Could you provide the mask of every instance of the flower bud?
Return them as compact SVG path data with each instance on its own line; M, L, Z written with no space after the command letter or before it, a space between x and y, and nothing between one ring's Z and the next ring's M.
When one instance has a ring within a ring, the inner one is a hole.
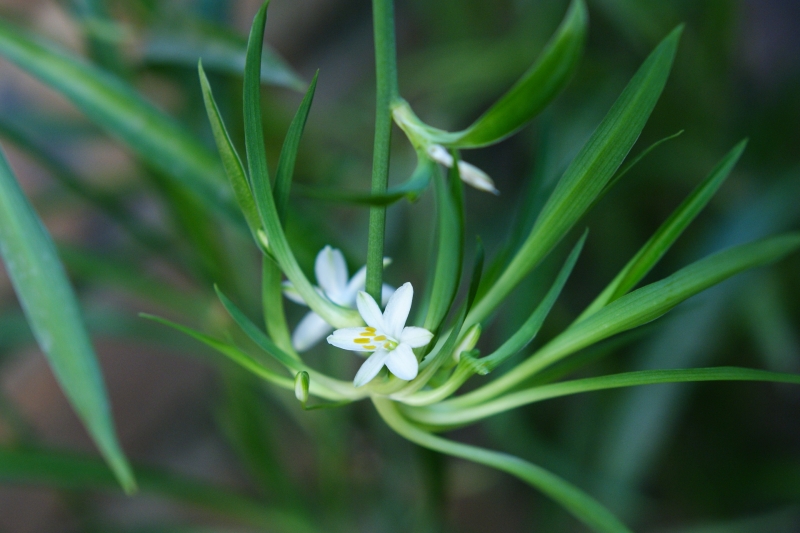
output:
M306 371L301 371L296 374L295 381L295 386L294 388L296 397L304 408L309 396L309 384L310 380L309 375Z

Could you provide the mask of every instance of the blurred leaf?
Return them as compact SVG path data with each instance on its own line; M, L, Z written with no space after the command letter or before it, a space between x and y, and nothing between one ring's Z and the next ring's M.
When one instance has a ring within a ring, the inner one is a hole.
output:
M511 262L495 284L476 305L467 320L467 326L482 321L537 263L541 261L585 212L612 177L637 139L653 109L665 85L677 47L682 27L677 27L661 42L640 67L601 123L569 166L542 210L532 230Z
M143 493L155 495L210 511L271 530L293 532L317 532L307 518L268 506L263 503L220 488L151 468L136 468L135 473ZM74 454L40 450L0 448L0 479L5 483L28 485L43 485L69 490L108 490L114 488L113 477L102 463L91 458Z
M225 184L217 157L201 144L176 121L159 110L143 98L128 85L106 72L60 50L53 44L41 42L38 38L29 35L0 20L0 54L68 98L91 119L129 147L147 163L202 200L206 206L225 214L233 221L240 222L240 218L229 200L230 193Z
M580 321L626 293L642 279L664 255L710 200L728 176L739 159L747 143L746 139L736 145L717 165L708 176L704 179L659 228L655 233L626 265L615 278L581 315L577 320Z
M582 54L588 20L588 15L583 0L573 0L562 24L537 61L510 90L468 128L459 132L451 133L431 129L433 142L456 148L475 148L495 143L509 136L525 125L559 94L571 77Z
M151 64L194 68L200 59L209 71L241 76L244 72L247 43L246 39L218 25L195 20L188 23L182 20L179 27L170 26L156 30L146 40L142 60ZM262 49L260 80L264 83L285 87L303 92L307 86L276 52L267 46Z
M131 493L136 490L136 483L128 463L118 443L102 376L94 351L84 325L79 306L59 259L51 238L25 197L4 157L0 151L0 253L31 328L62 389L126 492Z

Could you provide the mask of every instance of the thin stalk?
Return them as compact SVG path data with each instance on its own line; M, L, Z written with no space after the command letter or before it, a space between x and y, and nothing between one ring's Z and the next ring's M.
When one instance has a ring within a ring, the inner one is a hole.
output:
M376 69L376 120L373 157L372 181L371 190L372 194L384 194L388 185L392 123L391 105L398 95L393 0L373 0L373 11ZM370 208L368 242L366 291L377 301L381 301L382 273L383 267L386 206L374 206Z
M537 489L560 504L577 518L596 532L609 533L631 533L629 529L595 500L581 490L548 471L515 456L448 440L428 433L406 419L399 411L394 401L373 396L372 401L384 421L396 432L407 439L421 446L449 455L482 464L511 474Z

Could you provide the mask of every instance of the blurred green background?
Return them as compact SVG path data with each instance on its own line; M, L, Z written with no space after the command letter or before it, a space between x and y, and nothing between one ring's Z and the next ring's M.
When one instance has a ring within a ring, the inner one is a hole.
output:
M0 59L0 139L24 188L59 244L86 313L103 366L123 447L134 461L214 483L314 518L329 531L524 531L567 532L584 530L560 508L507 475L414 448L385 428L368 404L302 413L291 395L261 386L188 339L137 318L142 310L205 326L223 321L210 293L212 281L234 284L243 299L258 297L258 265L253 247L237 235L213 234L215 220L198 221L163 202L177 192L89 122L65 100ZM586 248L538 342L543 342L575 318L735 142L750 137L745 155L715 199L647 280L655 280L712 251L800 225L800 4L792 0L589 0L590 30L585 56L575 78L550 108L516 136L495 146L461 154L494 178L500 197L467 190L467 249L480 234L490 258L512 234L513 221L531 224L536 214L514 208L531 195L541 202L651 48L679 22L687 26L669 82L633 154L666 135L685 130L639 163L576 229L591 228ZM581 395L527 407L454 434L453 438L511 452L554 471L591 492L639 532L800 532L800 390L785 384L709 383L658 386ZM128 81L212 145L194 65L203 36L234 43L245 36L258 1L3 0L0 16L79 53ZM425 122L451 130L467 125L530 66L564 14L565 0L399 0L396 4L400 90ZM367 2L351 0L274 0L269 11L266 40L303 81L320 68L318 88L298 160L296 183L366 190L370 175L374 106L371 12ZM737 277L685 303L663 319L579 356L589 363L580 375L636 369L728 365L800 372L800 257L796 254L776 265ZM128 499L113 491L59 490L40 484L0 485L0 532L259 531L229 518L147 494ZM0 275L0 447L30 446L95 453L57 386L31 337L5 275ZM352 270L364 263L367 210L294 196L288 222L291 242L308 273L318 250L327 243L344 250ZM396 286L408 280L423 287L433 243L431 191L416 203L397 203L388 212L387 252L394 260L385 277ZM170 243L159 255L131 238L119 224L62 185L64 173L125 205L128 212ZM284 134L302 95L286 75L264 84L264 117L270 163L274 166ZM542 289L535 274L515 293L477 345L494 346L524 320ZM241 132L241 79L217 68L211 81L230 131ZM347 380L356 362L322 347L308 355L312 363ZM396 129L391 181L401 183L413 168L414 152ZM30 155L24 139L52 159L49 165ZM292 318L305 310L287 303Z

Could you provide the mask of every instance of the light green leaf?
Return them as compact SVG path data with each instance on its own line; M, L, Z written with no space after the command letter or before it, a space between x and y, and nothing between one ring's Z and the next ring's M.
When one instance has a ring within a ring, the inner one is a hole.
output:
M239 156L231 140L220 114L207 78L203 69L202 63L198 63L198 71L206 110L218 150L227 176L239 207L243 214L253 237L257 245L262 246L258 237L258 231L261 227L261 223L249 183Z
M256 205L268 238L269 250L293 285L313 311L335 327L346 327L363 325L363 321L357 311L336 305L316 291L300 268L293 254L285 235L276 206L268 173L261 117L259 72L261 48L266 20L266 2L255 16L249 40L244 78L244 112L245 140L250 178Z
M217 210L239 223L240 219L229 199L229 194L217 157L173 119L160 111L120 79L84 61L21 31L4 21L0 21L0 54L66 97L93 121L124 143L144 161L202 200L206 206Z
M63 391L126 492L136 491L136 482L116 436L105 387L97 360L83 321L79 305L60 262L52 240L21 190L1 150L0 153L0 254L33 333Z
M293 390L294 386L294 380L288 377L280 375L265 366L238 348L229 344L187 327L157 316L141 312L140 317L152 320L177 330L193 338L224 355L245 369L257 376L265 380L284 388Z
M586 6L582 0L573 1L560 27L536 62L507 93L469 127L459 132L451 133L430 129L430 135L433 142L456 148L474 148L493 144L511 135L526 124L549 104L561 91L574 73L582 53L588 21Z
M615 278L581 315L577 320L579 321L628 292L632 288L642 279L663 256L677 239L711 199L730 173L741 155L747 143L746 139L735 146L717 165L712 171L681 204L659 228L655 233L625 266Z
M530 233L510 263L494 285L476 305L467 320L466 326L482 321L552 249L593 203L622 162L640 134L662 91L670 71L682 28L678 27L663 40L643 63L601 123L566 170L538 217Z
M472 423L496 414L540 401L574 394L627 387L667 383L719 381L755 381L796 384L800 385L800 375L734 367L717 367L711 368L654 370L637 371L568 381L550 384L510 393L476 406L452 411L441 410L406 409L407 414L417 422L432 426L439 425L450 427Z
M317 71L292 121L285 137L279 158L274 187L274 194L276 207L280 220L284 221L293 177L295 164L300 142L314 97L318 76Z
M277 531L308 533L318 531L307 519L296 514L269 506L236 493L160 470L149 468L136 468L135 472L143 493L154 495L216 513L262 528ZM4 483L31 485L41 485L69 490L108 490L114 488L114 479L108 469L101 462L81 455L39 450L12 450L0 448L0 480Z
M172 26L155 31L146 40L142 59L147 63L159 65L181 66L193 69L201 59L209 71L241 76L244 72L247 40L217 25L199 21L193 21L176 28ZM260 78L263 83L285 87L304 92L306 85L300 78L272 48L264 46L262 52Z
M435 451L481 464L509 473L527 483L558 503L575 517L596 532L605 533L632 533L629 529L591 496L545 469L514 456L448 440L428 433L407 420L398 410L394 402L380 397L372 397L373 402L380 415L389 426L399 434L414 443Z
M575 323L510 372L483 387L450 401L454 406L473 405L494 397L512 388L542 369L581 349L611 336L644 324L661 316L686 299L742 271L775 261L800 247L800 234L791 233L734 247L712 255L694 263L657 282L645 286L621 297L583 320Z

